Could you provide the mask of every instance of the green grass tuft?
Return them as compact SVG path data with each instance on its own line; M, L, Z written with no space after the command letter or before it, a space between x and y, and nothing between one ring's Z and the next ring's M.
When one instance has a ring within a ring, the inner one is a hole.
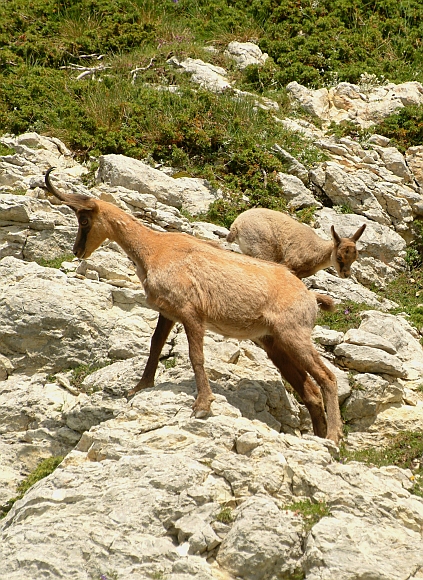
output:
M324 501L315 503L308 499L299 501L284 507L287 510L294 511L298 515L302 515L304 522L304 529L307 534L314 525L324 517L330 516L330 510Z
M222 523L228 524L232 522L234 518L233 515L231 508L227 507L224 507L216 516L216 521L218 521Z

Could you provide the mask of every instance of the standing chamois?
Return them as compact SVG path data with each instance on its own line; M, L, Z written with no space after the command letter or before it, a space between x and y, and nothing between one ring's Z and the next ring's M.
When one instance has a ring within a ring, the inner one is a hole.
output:
M61 193L50 182L51 167L45 175L46 189L75 211L80 226L72 252L80 259L87 258L107 239L117 242L135 264L150 307L159 312L158 323L151 340L150 352L142 378L138 384L127 396L131 396L142 389L154 387L154 378L163 346L175 322L182 322L188 339L190 360L194 371L198 394L193 406L193 415L204 418L209 412L214 398L204 368L203 340L206 328L225 336L240 339L253 339L261 345L283 376L299 394L310 413L315 434L338 442L342 433L342 424L338 402L336 377L325 365L312 344L311 335L319 305L327 311L334 307L330 297L312 292L285 267L224 250L215 245L182 233L156 232L141 224L137 219L110 203L80 194Z
M253 208L242 213L234 220L227 238L228 242L237 242L242 252L249 256L283 264L289 268L299 279L310 276L322 269L333 266L341 278L350 277L352 264L358 257L356 243L366 228L365 223L349 238L341 238L331 225L332 241L324 240L317 235L312 228L297 221L288 215L281 212L263 208Z

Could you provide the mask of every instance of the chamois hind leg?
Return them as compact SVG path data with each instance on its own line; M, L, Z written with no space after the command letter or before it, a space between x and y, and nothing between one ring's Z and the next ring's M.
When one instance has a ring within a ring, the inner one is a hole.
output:
M337 382L335 375L323 362L316 349L312 346L310 354L314 364L307 369L310 374L320 386L325 404L327 416L328 429L327 438L332 440L337 444L343 435L342 420L339 406Z
M310 375L316 382L322 393L326 409L327 425L327 438L332 440L337 444L342 437L342 421L339 407L337 383L335 375L326 367L317 351L314 347L308 334L297 329L297 333L293 336L278 339L279 344L282 345L283 350L288 353L291 360L295 360L297 366Z
M204 335L205 331L203 323L194 316L182 321L187 336L189 347L189 357L191 362L195 377L198 395L192 407L194 415L198 418L204 417L210 412L211 404L214 399L204 367Z
M267 336L260 339L260 343L264 348L268 356L278 369L282 375L298 393L309 412L312 420L314 434L322 438L327 437L327 423L322 394L320 390L301 367L275 340L272 336Z
M160 314L158 320L157 325L152 337L151 342L149 356L141 379L136 386L136 387L129 391L127 396L131 397L141 390L147 388L154 387L154 379L158 364L160 355L164 345L175 323Z

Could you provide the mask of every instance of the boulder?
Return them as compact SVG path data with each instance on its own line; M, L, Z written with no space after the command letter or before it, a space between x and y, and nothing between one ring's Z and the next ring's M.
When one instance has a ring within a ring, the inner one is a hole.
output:
M225 54L234 59L237 63L238 68L243 69L250 65L264 65L268 57L267 53L262 53L258 45L251 42L241 42L233 41L228 44Z

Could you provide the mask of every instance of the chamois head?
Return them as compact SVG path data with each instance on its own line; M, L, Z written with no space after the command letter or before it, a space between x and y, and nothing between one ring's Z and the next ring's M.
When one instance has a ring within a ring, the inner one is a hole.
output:
M79 227L73 249L73 253L80 259L87 258L109 237L101 219L97 219L99 211L99 203L91 197L79 194L67 194L59 192L52 184L49 176L54 167L48 169L45 175L45 184L48 191L72 209L73 209L78 219Z
M346 278L351 275L351 265L358 257L358 251L356 247L356 243L363 233L367 224L363 224L355 233L354 235L348 238L341 238L336 232L333 225L331 227L331 231L334 243L334 250L332 254L332 261L338 273L339 277Z

